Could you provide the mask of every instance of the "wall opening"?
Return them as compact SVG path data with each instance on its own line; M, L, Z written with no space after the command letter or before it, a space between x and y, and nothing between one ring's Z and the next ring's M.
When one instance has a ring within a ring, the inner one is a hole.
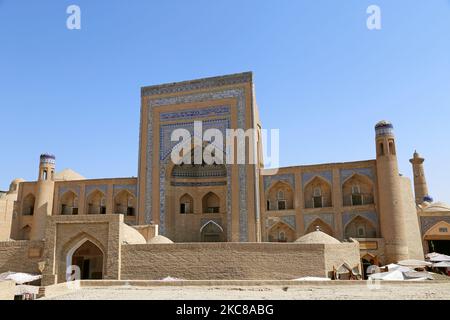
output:
M100 248L90 241L86 239L79 247L75 246L73 250L68 254L68 261L71 265L80 267L80 274L81 280L96 279L103 279L103 265L104 257L103 253Z

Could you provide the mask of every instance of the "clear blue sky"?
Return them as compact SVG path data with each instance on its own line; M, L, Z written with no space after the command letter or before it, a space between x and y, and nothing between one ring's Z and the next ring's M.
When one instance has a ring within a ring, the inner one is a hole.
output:
M247 71L254 71L257 97L264 128L281 128L281 166L317 163L374 159L374 124L381 119L391 120L395 125L401 172L411 177L409 160L415 148L426 158L426 171L430 190L435 199L450 202L450 0L390 0L228 1L193 0L187 1L99 1L75 0L36 1L0 0L0 116L1 152L0 189L6 189L14 177L36 180L39 153L48 152L56 154L58 169L70 167L89 178L137 176L140 93L141 86ZM80 5L82 12L82 30L73 32L66 28L66 7L71 4ZM382 31L369 31L366 27L366 8L371 4L380 5L382 12Z

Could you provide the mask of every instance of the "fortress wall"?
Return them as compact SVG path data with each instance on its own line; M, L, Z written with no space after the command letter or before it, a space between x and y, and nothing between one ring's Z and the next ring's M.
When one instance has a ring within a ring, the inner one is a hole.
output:
M42 260L41 256L43 251L43 242L39 241L8 241L6 242L0 242L0 273L11 271L14 272L39 273L38 267L37 263Z
M188 280L250 280L267 279L282 280L293 279L305 276L325 277L327 274L324 250L325 246L320 244L272 243L178 243L174 244L160 244L122 245L121 280L159 280L168 276Z

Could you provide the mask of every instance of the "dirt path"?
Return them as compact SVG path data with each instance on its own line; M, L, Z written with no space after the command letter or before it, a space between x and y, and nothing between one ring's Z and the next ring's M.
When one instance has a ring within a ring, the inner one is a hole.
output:
M76 291L51 298L57 300L82 300L86 299L131 300L200 300L209 299L213 300L220 299L226 300L231 299L249 299L260 300L281 299L285 300L298 299L310 299L314 300L329 299L337 300L362 299L372 299L377 300L390 299L443 299L450 300L450 283L442 283L424 282L405 285L401 283L395 284L382 284L379 289L370 288L364 283L352 285L325 285L316 286L312 283L307 285L283 287L279 286L251 286L240 287L236 286L192 287L133 287L85 288Z

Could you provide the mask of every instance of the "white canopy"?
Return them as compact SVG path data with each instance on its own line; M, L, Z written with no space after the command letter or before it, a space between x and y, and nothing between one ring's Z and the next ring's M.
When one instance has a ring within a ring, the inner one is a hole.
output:
M430 261L435 262L441 262L443 261L450 262L450 256L442 254L437 254L430 257Z
M372 280L383 280L398 281L402 281L405 279L403 274L404 273L398 270L394 270L394 271L383 272L381 273L376 273L369 276L369 279Z
M433 278L431 274L427 272L423 272L409 271L403 272L397 269L398 270L388 271L389 272L376 273L369 276L370 281L371 280L400 281L411 281L428 280L432 280Z
M35 275L24 273L18 273L8 272L0 275L0 279L5 280L11 280L15 282L17 284L23 284L35 281L36 280L41 279L42 275Z
M428 259L429 259L437 255L439 255L439 253L433 252L431 253L426 254L425 258L426 257Z
M407 272L412 271L412 268L395 264L391 263L393 264L386 265L385 267L388 267L388 271L392 271L397 270L403 272Z
M407 260L403 260L398 262L397 264L403 266L405 266L413 268L417 268L422 267L432 266L432 264L433 263L420 260L411 259Z
M434 262L433 267L444 268L450 268L450 261L440 261L442 262L435 263Z

